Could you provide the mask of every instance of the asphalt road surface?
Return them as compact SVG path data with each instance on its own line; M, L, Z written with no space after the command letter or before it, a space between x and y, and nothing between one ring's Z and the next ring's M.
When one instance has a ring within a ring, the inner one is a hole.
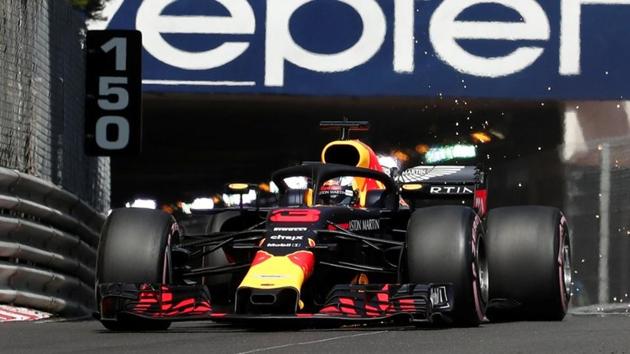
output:
M408 327L348 328L329 330L269 331L247 330L206 322L175 323L168 331L158 332L115 333L104 330L98 321L26 323L0 323L0 353L9 353L107 352L196 353L405 353L410 352L455 353L630 353L630 317L622 315L598 316L570 315L562 322L521 322L483 325L478 328L418 329Z

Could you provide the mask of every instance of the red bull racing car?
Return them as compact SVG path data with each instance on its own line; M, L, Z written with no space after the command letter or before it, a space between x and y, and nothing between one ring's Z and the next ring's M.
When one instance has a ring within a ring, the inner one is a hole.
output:
M347 139L348 129L364 127L361 122L325 122L324 126L343 129L342 139L328 144L322 152L321 162L304 164L276 171L271 178L280 191L273 207L252 206L214 210L192 217L201 218L203 226L195 232L181 227L181 221L161 211L131 208L114 210L103 229L98 252L96 298L98 309L96 316L106 328L113 330L137 330L166 329L173 321L204 320L252 325L278 322L307 325L324 325L401 323L475 326L486 319L497 321L523 319L561 320L565 315L570 297L570 243L566 220L560 211L551 207L530 206L499 208L488 211L483 173L473 166L421 166L398 172L384 173L372 149L360 141ZM299 186L289 182L296 179L302 182ZM248 186L231 185L234 190Z

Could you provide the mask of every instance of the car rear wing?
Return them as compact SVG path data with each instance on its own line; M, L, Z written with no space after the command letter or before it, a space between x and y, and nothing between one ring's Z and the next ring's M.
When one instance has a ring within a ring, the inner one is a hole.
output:
M403 171L396 177L396 181L401 184L423 183L428 184L447 184L451 183L456 184L475 184L480 182L482 178L482 172L475 166L459 166L455 165L445 166L430 166L424 165L410 168Z
M459 166L455 165L443 166L429 166L425 165L408 168L395 177L395 181L399 184L402 196L412 208L436 205L455 204L460 205L464 204L474 208L482 216L487 210L486 202L487 194L484 174L477 166Z

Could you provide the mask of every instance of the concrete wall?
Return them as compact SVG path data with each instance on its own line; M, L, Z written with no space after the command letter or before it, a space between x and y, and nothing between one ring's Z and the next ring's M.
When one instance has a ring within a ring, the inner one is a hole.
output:
M630 301L630 104L626 102L612 102L581 101L583 102L567 102L564 117L564 144L559 151L566 173L565 211L572 230L573 256L575 286L574 291L576 303L581 304L620 302L626 303Z
M64 0L1 0L0 5L0 166L16 169L50 181L77 195L102 212L109 208L110 192L110 175L109 158L89 158L83 153L85 60L84 52L85 18Z

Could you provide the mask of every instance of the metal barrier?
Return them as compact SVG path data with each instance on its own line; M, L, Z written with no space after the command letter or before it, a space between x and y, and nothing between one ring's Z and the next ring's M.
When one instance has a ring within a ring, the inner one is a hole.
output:
M106 217L82 201L76 196L51 183L23 173L0 167L0 303L10 303L69 316L90 314L94 307L94 273L99 233Z

